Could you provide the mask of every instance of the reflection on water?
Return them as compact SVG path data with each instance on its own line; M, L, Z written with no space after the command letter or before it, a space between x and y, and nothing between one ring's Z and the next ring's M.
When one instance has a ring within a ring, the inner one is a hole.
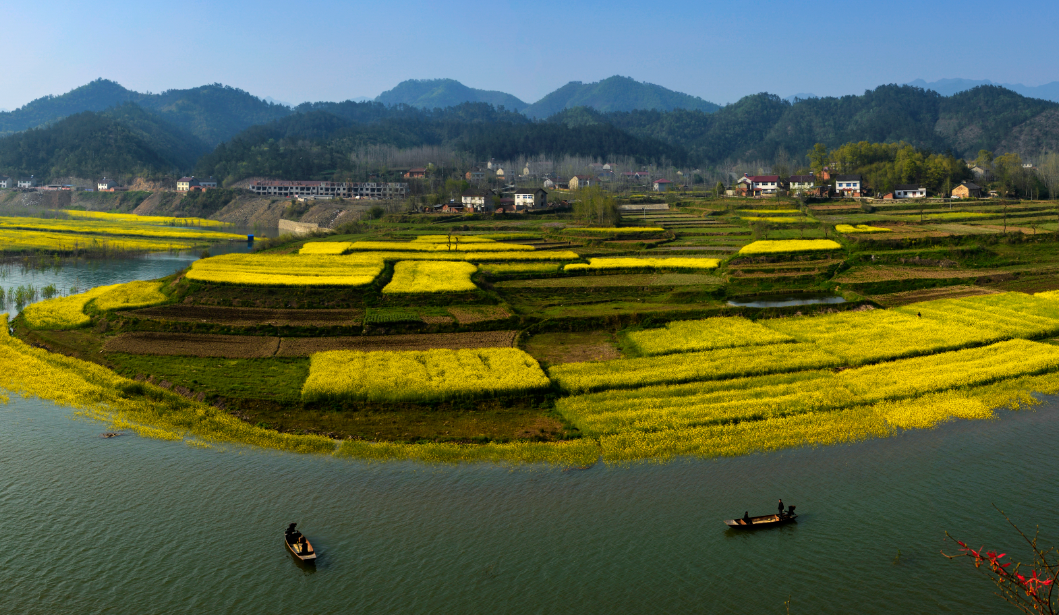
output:
M1059 471L1053 444L1059 436L1059 404L1005 415L1002 420L965 422L866 443L709 461L693 460L565 472L547 467L425 466L405 462L375 463L242 449L208 450L138 437L100 438L105 425L71 418L70 412L42 401L16 399L0 410L0 535L32 541L33 558L17 549L0 549L1 612L538 613L542 612L781 613L789 596L793 613L1003 613L987 582L964 564L943 559L944 533L1018 554L1018 541L989 503L995 503L1029 528L1038 522L1052 540L1059 518L1051 497ZM799 508L798 523L758 532L731 533L722 523L725 518L772 511L778 497ZM282 531L296 521L321 554L315 574L299 567L282 544Z
M48 256L9 260L0 264L0 312L8 310L16 312L33 303L56 296L63 296L86 291L97 286L165 277L183 269L202 256L203 248L191 251L151 253L142 256L108 259L58 258ZM220 243L209 247L210 255L251 251L252 243L236 241Z
M847 302L843 297L829 294L798 294L789 296L775 295L765 295L741 297L727 301L728 305L740 307L767 308L822 304L837 304Z

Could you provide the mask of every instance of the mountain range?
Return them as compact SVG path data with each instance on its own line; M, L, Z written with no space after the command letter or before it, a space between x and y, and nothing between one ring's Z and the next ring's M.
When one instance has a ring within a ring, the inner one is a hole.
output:
M993 82L989 80L975 80L955 78L928 82L918 79L906 84L932 90L946 96L950 96L983 85L996 85L1015 92L1025 97L1034 98L1059 102L1059 82L1053 82L1038 86L1026 86L1022 84L1002 84Z
M574 155L599 158L624 155L645 162L715 166L734 161L799 161L816 142L835 147L851 141L906 142L922 148L973 158L979 149L1017 153L1029 158L1059 150L1059 103L1021 95L1003 87L985 84L948 96L921 87L886 85L858 96L798 98L795 103L763 92L721 107L697 98L623 77L613 77L593 84L572 82L529 106L508 94L472 89L452 80L407 81L372 102L304 103L294 107L266 102L242 90L217 84L153 94L133 92L111 81L99 79L63 95L40 98L12 112L0 113L0 170L2 174L44 177L147 174L160 176L192 171L219 176L230 182L253 175L303 178L348 177L363 170L349 161L359 147L384 145L399 148L440 147L479 159Z

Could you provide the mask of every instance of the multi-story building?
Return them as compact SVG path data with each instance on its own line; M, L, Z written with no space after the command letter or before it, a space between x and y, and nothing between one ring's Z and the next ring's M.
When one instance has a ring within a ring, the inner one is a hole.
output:
M848 197L858 197L862 196L862 177L859 175L839 175L835 178L835 182L836 191L843 196Z
M36 186L37 182L34 177L29 178L25 178L17 180L17 188L32 188Z
M317 199L340 198L351 199L397 200L405 198L408 193L408 184L392 182L358 182L298 181L275 181L268 180L253 182L248 189L258 195L282 198Z
M461 194L461 200L465 209L477 211L485 211L492 207L492 199L493 193L488 190L471 190Z
M6 189L10 188L12 184L10 178L6 176L0 176L0 189Z
M524 206L531 209L544 206L547 198L547 192L539 187L535 189L523 189L517 190L514 194L514 206Z
M97 191L102 192L106 192L113 191L117 187L117 183L115 180L111 179L104 178L104 179L97 181Z
M569 188L572 190L577 190L587 188L598 184L598 179L588 175L574 175L569 181Z

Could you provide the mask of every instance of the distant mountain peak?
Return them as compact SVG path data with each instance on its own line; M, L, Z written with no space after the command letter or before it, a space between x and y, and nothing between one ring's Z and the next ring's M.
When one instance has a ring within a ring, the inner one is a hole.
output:
M603 112L617 111L690 109L711 113L719 110L720 106L697 97L674 91L655 84L640 82L630 77L616 75L597 82L586 84L580 81L571 81L525 109L524 113L533 118L546 118L571 107L587 107Z
M987 79L977 80L958 78L946 78L931 82L921 79L917 79L906 84L935 91L944 96L950 96L983 85L993 85L1003 87L1026 97L1059 102L1059 81L1052 82L1038 86L1028 86L1021 84L997 83Z
M403 104L422 109L445 108L459 105L468 102L483 102L498 107L520 111L526 107L526 103L514 96L501 92L471 88L454 79L441 78L437 79L412 79L406 80L375 98L375 101L391 106Z

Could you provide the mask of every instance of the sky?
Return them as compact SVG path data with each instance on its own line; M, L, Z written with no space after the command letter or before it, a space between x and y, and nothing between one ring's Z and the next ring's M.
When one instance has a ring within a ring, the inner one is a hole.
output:
M6 4L0 48L6 71L0 86L0 109L13 109L44 95L61 94L102 76L133 90L156 92L218 82L288 103L373 97L408 78L453 78L475 88L504 91L531 103L570 81L592 82L619 74L725 104L764 90L785 97L805 91L820 95L858 94L882 84L948 78L989 79L995 82L1037 85L1059 80L1059 48L1048 25L1059 22L1059 4L1053 0L1014 0L1004 3L975 0L753 1L673 0L663 3L624 0L559 2L389 0L385 2L322 0L219 0L186 2L36 0Z

